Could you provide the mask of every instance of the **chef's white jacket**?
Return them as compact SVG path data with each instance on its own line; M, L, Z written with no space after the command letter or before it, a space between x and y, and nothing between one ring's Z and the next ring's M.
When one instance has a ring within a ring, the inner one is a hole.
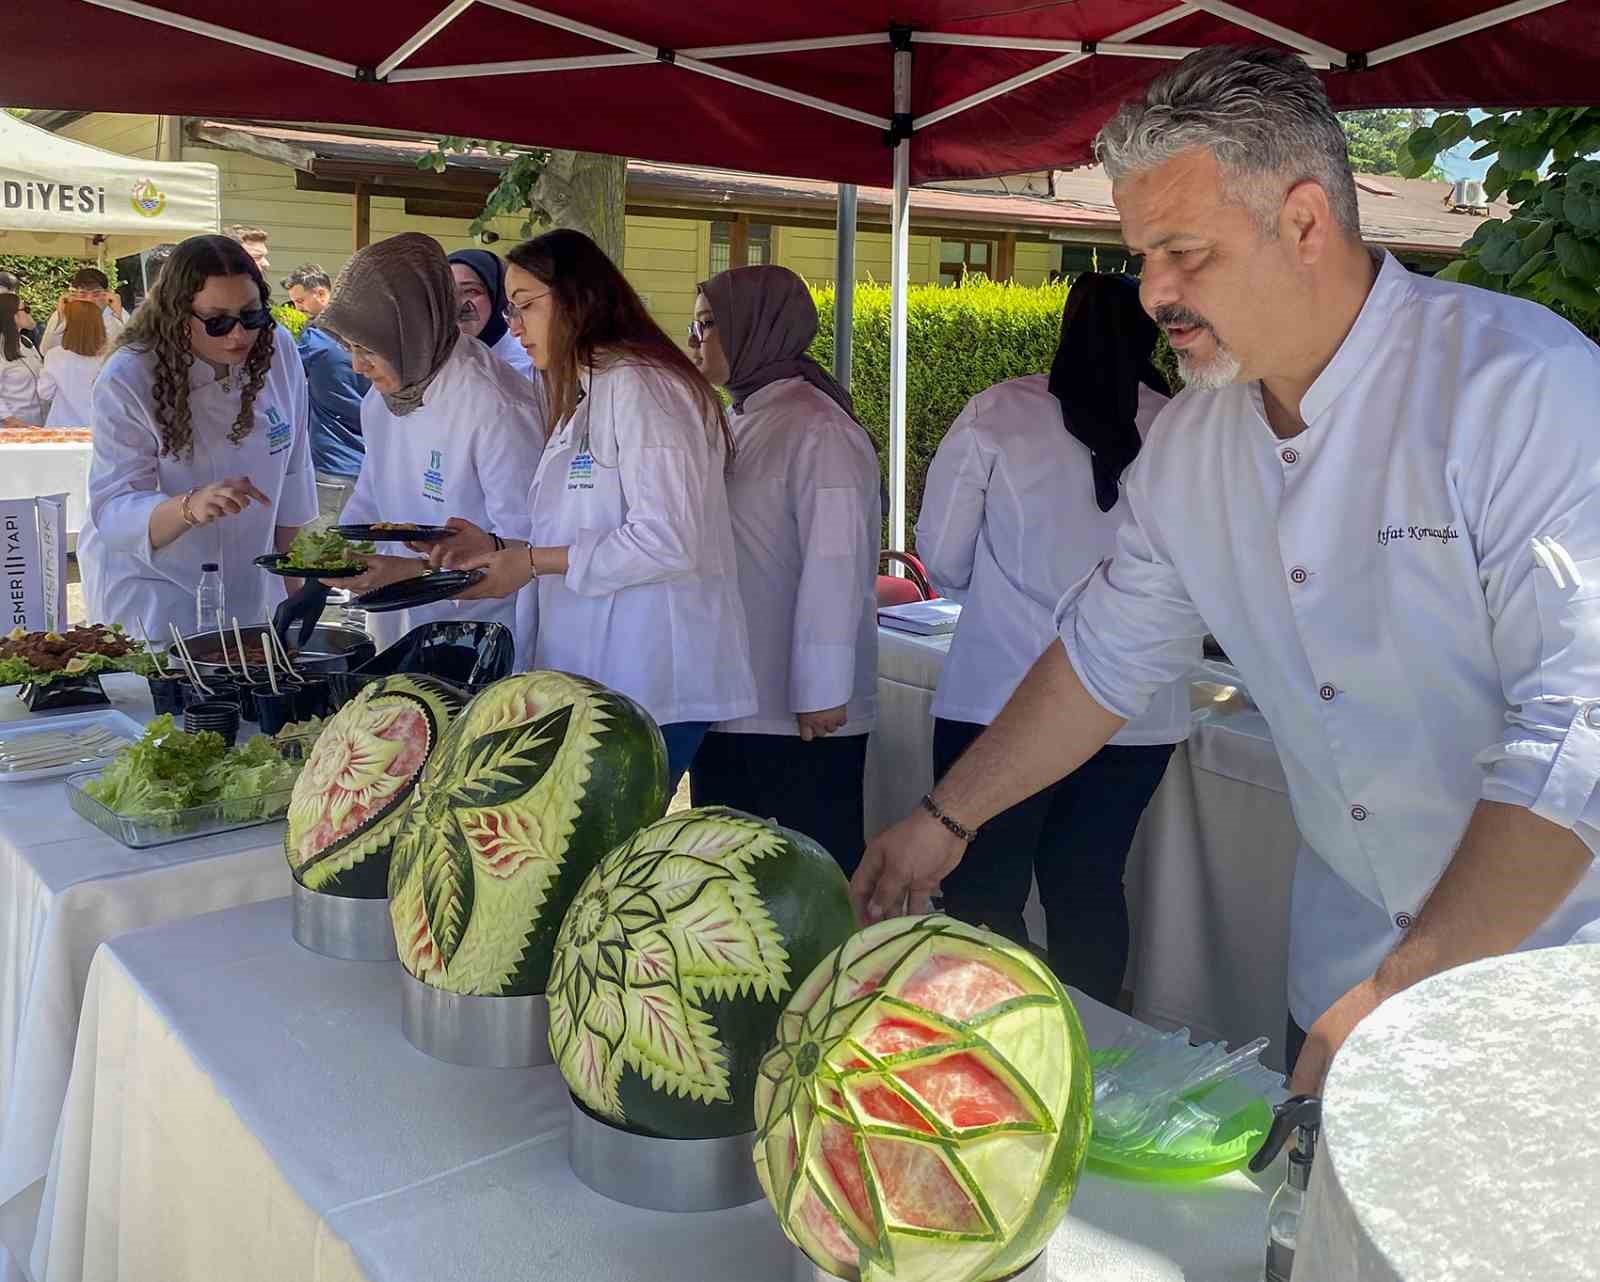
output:
M102 364L100 356L85 356L57 346L45 355L38 386L40 400L50 403L44 426L86 428L92 421L92 395L94 383Z
M365 452L361 470L340 518L343 523L410 522L440 526L451 516L462 517L507 539L528 537L527 493L544 443L543 414L534 388L479 343L462 337L424 393L422 405L404 417L392 415L377 388L370 389L361 403L361 421ZM367 614L367 626L380 650L416 627L433 620L460 621L479 619L504 624L515 636L520 667L532 652L531 616L519 620L516 596L503 600L446 601L405 610ZM379 554L411 556L401 544L379 544Z
M44 398L40 395L39 384L43 366L39 353L24 339L19 346L19 357L9 361L0 349L0 422L9 417L15 417L30 425L40 425L44 414Z
M931 708L936 717L982 725L990 724L1031 667L1055 639L1054 612L1063 594L1115 548L1116 530L1127 515L1127 500L1122 494L1110 512L1101 512L1096 501L1090 450L1064 428L1059 401L1049 392L1047 375L1032 375L1003 382L973 397L948 431L929 467L917 529L917 552L938 591L963 607ZM1146 710L1110 741L1120 745L1170 744L1186 739L1191 724L1186 684L1180 680L1157 691ZM1166 403L1165 397L1141 385L1136 421L1142 435Z
M207 361L195 360L191 366L189 399L194 447L190 457L162 457L152 391L156 355L123 347L106 359L92 397L93 453L89 472L87 510L79 538L78 554L90 621L119 624L136 637L141 626L154 642L166 636L169 621L186 634L195 630L195 594L204 562L217 562L223 575L226 613L246 625L264 622L284 596L283 582L252 564L254 557L274 551L274 526L299 527L317 517L317 498L309 450L307 381L291 335L275 326L272 366L253 404L255 427L237 446L227 439L240 407L242 366L220 381ZM272 500L270 507L253 502L242 512L187 531L159 551L151 547L148 527L152 510L196 487L243 475Z
M515 334L508 328L494 345L488 349L492 354L525 378L536 383L540 381L540 376L525 348Z
M733 720L757 709L725 486L723 448L710 440L697 404L681 381L649 365L624 361L583 375L585 395L576 412L554 431L540 462L530 496L534 546L568 546L570 567L564 576L542 576L537 580L539 621L535 666L585 675L638 701L660 723Z
M737 454L727 487L758 706L754 715L720 724L722 732L798 735L797 713L846 708L847 723L835 734L867 734L876 714L877 644L875 585L881 539L880 471L873 443L865 431L830 398L800 376L769 384L750 395L729 419Z
M1594 414L1600 399L1600 351L1550 311L1518 299L1415 276L1384 254L1376 284L1348 336L1299 406L1307 431L1282 441L1269 428L1257 383L1181 394L1161 416L1126 481L1132 519L1122 527L1116 554L1062 601L1059 632L1076 671L1097 701L1122 716L1137 715L1155 688L1185 671L1210 625L1272 727L1302 840L1293 893L1289 1009L1304 1028L1378 965L1410 925L1448 863L1480 798L1526 806L1600 850L1600 453ZM1600 941L1600 866L1595 866L1524 947Z

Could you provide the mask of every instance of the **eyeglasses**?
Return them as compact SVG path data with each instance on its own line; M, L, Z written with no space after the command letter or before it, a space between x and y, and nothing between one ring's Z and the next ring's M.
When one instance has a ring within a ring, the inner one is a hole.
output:
M502 317L508 325L521 325L523 315L530 306L541 299L548 297L551 291L547 291L519 303L509 301L502 310Z
M231 333L236 326L242 326L248 331L258 331L266 327L271 319L270 312L264 307L248 308L236 315L230 314L211 317L205 317L191 311L193 318L201 322L207 334L215 338L221 338Z
M688 329L689 342L693 346L698 347L703 345L707 332L715 327L714 319L703 320L695 319L690 322Z

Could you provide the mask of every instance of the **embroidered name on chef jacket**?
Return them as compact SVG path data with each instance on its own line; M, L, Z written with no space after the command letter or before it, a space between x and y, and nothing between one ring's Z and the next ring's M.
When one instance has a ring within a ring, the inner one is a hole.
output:
M431 453L429 466L422 473L422 491L423 497L442 504L444 500L444 478L442 470L442 452L434 449Z
M1441 526L1422 526L1414 525L1381 527L1377 534L1377 543L1381 548L1403 540L1430 541L1447 544L1460 538L1460 534L1451 523Z
M266 413L268 428L268 439L269 455L279 454L290 447L292 436L291 425L283 419L275 407L267 406Z
M587 450L582 450L573 457L569 466L569 473L566 487L568 491L589 490L594 489L593 478L594 461L591 453Z

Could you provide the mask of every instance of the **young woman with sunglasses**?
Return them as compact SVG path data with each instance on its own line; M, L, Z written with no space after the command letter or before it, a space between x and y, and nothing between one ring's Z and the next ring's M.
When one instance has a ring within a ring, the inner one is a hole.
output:
M504 597L535 583L539 613L534 666L577 672L641 702L662 727L674 786L693 759L711 723L753 714L756 704L724 476L731 457L731 440L716 392L654 321L620 271L587 236L562 228L519 245L507 255L508 321L543 377L551 433L530 490L532 540L497 549L495 534L468 524L434 554L448 564L486 568L488 577L467 595Z
M204 564L216 562L223 574L227 614L253 624L268 618L284 595L284 583L253 565L255 556L287 548L300 527L317 516L317 499L309 450L307 385L291 335L271 320L268 287L248 252L225 236L200 236L178 245L145 302L119 337L95 384L92 403L93 457L78 552L89 618L161 639L173 623L186 633L195 630L194 595Z

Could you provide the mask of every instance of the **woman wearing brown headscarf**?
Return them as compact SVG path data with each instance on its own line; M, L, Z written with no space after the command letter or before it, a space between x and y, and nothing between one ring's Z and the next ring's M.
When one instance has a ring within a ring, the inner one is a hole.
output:
M755 714L719 724L707 737L691 772L695 804L724 804L768 817L814 838L852 871L863 845L863 778L867 740L876 712L877 637L874 587L881 536L880 469L872 440L854 416L848 394L806 354L817 329L817 313L805 284L787 268L760 265L724 272L701 284L690 334L692 356L708 379L725 387L732 397L730 424L738 453L727 487L758 702Z
M436 525L460 515L484 527L527 536L527 495L545 438L542 410L534 388L479 343L460 341L453 276L441 247L426 235L406 233L366 247L348 261L318 322L350 348L353 369L372 381L360 412L366 457L342 516L344 523L398 522ZM409 630L431 619L496 621L519 633L515 601L447 602L369 617L368 624L380 646L391 644ZM422 572L425 562L409 556L368 556L368 575L342 584L360 592ZM532 635L517 635L519 656L531 654Z

